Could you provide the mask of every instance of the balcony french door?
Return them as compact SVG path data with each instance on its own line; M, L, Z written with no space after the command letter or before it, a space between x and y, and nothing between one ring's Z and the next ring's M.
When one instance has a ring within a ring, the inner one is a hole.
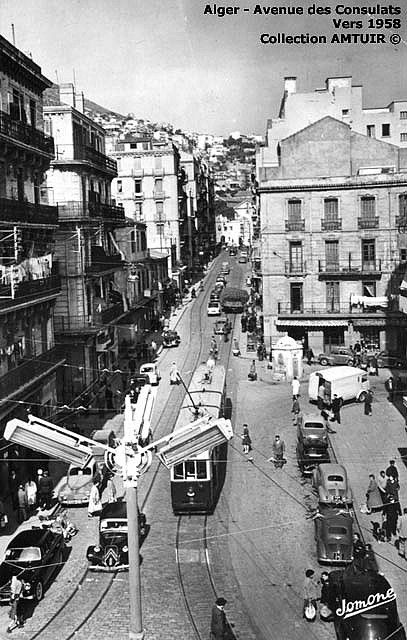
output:
M340 312L340 291L339 282L326 282L326 292L327 312Z
M293 283L290 287L290 301L291 313L301 313L303 310L303 287L302 283Z
M302 272L303 266L303 257L302 242L290 242L290 273L298 273Z
M371 271L375 269L376 256L375 253L375 240L362 240L362 271Z
M326 271L337 271L339 268L339 245L338 241L325 241L325 247Z

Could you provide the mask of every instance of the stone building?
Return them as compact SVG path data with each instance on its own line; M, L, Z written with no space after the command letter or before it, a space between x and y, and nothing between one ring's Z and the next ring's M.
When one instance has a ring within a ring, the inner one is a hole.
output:
M273 344L285 333L319 352L333 345L352 345L359 339L393 350L406 350L406 325L404 316L398 311L398 293L407 255L406 235L398 233L407 216L407 150L353 131L349 125L328 116L281 140L279 144L278 167L260 166L258 170L261 225L261 247L265 336L268 343Z
M44 179L54 152L54 141L44 133L42 112L43 92L52 83L41 74L41 68L0 35L0 306L0 434L4 431L5 422L13 417L25 419L29 410L41 417L52 417L57 405L56 375L64 360L55 345L53 323L55 305L60 291L60 281L54 241L58 226L57 207L49 205Z

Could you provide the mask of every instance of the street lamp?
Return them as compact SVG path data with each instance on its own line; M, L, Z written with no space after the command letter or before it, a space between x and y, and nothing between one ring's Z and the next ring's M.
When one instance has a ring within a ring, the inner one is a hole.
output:
M128 531L129 579L129 605L130 609L129 640L144 640L144 635L142 620L137 492L137 481L141 474L147 471L152 461L152 453L155 452L163 464L168 468L181 461L200 454L232 438L233 432L230 420L221 419L215 420L209 415L203 416L173 433L151 443L146 448L138 445L139 434L146 415L152 412L150 393L141 392L135 404L131 403L130 395L125 397L124 426L124 438L120 445L115 449L92 440L31 415L27 423L17 418L8 422L4 434L5 439L69 462L85 467L95 451L105 450L105 463L113 473L118 473L118 466L124 480L126 492Z

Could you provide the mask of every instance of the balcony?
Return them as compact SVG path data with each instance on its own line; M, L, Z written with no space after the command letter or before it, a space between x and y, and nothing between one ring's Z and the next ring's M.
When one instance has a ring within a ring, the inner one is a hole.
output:
M24 281L16 284L14 287L14 296L10 285L0 285L0 309L5 309L16 305L20 305L29 302L35 304L37 299L46 296L59 295L61 288L61 282L60 277L57 273L58 269L58 264L52 265L55 274L45 278Z
M56 226L58 223L58 207L42 204L38 204L6 198L0 198L0 221L14 223L27 223L42 225L51 225Z
M286 220L285 223L285 227L286 231L304 231L305 229L305 220Z
M407 227L407 215L405 214L400 215L396 216L396 226L403 229L403 231L402 231L404 234Z
M61 144L56 146L56 158L54 162L59 163L69 163L75 161L85 161L91 163L99 168L112 174L117 176L117 165L116 161L90 146L82 145Z
M278 302L277 309L278 316L285 317L328 317L334 315L341 316L364 317L369 316L378 318L387 316L389 314L399 314L399 309L397 301L389 301L389 308L383 308L372 306L357 306L351 305L351 301L347 302L335 301L305 304L299 307L288 302Z
M321 221L321 230L324 231L330 231L341 230L342 228L342 219L340 218L329 220L322 218Z
M368 217L358 217L358 229L371 229L378 228L379 226L379 216L370 216Z
M77 220L84 218L101 218L118 222L125 222L125 215L124 208L102 203L67 201L67 202L58 202L58 215L60 221Z
M304 275L306 272L306 262L305 260L303 261L285 261L285 274L288 276L293 275L291 276L295 276Z
M107 255L102 246L96 245L91 246L91 263L86 268L87 275L92 275L106 271L118 270L122 267L124 263L120 254Z
M4 402L7 397L19 394L24 390L35 384L39 383L41 379L50 374L63 364L64 358L61 357L57 348L54 348L45 352L38 357L32 356L21 364L4 375L0 379L0 402Z
M382 274L382 263L381 259L366 261L357 260L349 257L348 260L342 261L338 259L338 261L328 261L318 260L318 274L320 280L329 279L333 278L347 280L359 280L366 277L370 279L380 279Z
M37 150L52 156L54 155L54 139L33 127L21 121L12 119L9 114L8 114L0 110L0 134L4 135L17 141L34 148Z
M108 324L123 315L124 311L123 303L119 302L105 309L100 312L95 312L93 317L94 325L102 324L100 325Z
M165 199L165 191L161 189L154 189L153 191L153 195L154 199L162 200Z
M70 315L66 316L62 316L58 315L54 316L54 328L56 333L61 334L67 333L76 334L92 334L100 330L100 326L108 324L119 318L124 312L123 302L119 302L99 311L95 310L93 314L89 316Z
M134 192L133 196L136 201L144 200L145 197L144 192L140 191L141 192Z

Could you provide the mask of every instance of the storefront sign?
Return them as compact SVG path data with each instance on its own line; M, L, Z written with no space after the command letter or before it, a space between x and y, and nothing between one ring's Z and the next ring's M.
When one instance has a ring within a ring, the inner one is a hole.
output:
M363 613L381 605L396 600L396 595L393 589L389 588L386 593L378 593L369 595L365 600L358 600L346 602L344 598L340 607L336 609L336 615L344 619Z

